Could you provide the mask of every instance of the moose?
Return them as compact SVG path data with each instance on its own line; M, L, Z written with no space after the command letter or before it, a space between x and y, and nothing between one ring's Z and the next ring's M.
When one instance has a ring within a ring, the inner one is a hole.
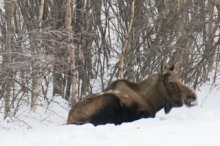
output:
M123 79L114 81L112 84L101 93L98 93L89 95L74 105L69 112L67 124L75 124L79 125L87 123L90 123L94 125L101 125L105 124L110 123L118 125L124 122L131 122L143 118L154 118L156 113L163 108L167 115L173 107L181 107L184 105L188 107L196 106L198 104L197 100L197 96L195 92L191 89L182 83L176 76L179 69L179 61L169 68L166 62L162 62L159 72L152 75L146 79L142 81L138 82L131 82L127 80Z

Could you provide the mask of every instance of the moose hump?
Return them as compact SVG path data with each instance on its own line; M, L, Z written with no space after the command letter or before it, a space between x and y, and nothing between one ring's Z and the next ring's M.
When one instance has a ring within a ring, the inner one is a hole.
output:
M153 118L159 110L163 109L167 115L173 107L181 107L185 104L188 108L194 106L198 104L197 100L197 96L195 92L191 89L185 85L175 76L178 71L179 65L178 62L169 68L166 63L162 63L159 73L154 74L142 81L138 82L131 82L127 80L118 80L112 83L104 92L95 94L89 95L74 105L69 112L67 124L80 124L91 123L94 125L98 125L110 123L116 124L120 124L124 122L129 122L143 118Z

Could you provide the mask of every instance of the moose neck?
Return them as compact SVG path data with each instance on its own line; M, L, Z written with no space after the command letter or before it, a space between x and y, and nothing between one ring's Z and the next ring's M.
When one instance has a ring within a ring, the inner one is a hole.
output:
M146 101L151 107L153 111L151 112L154 114L155 114L160 110L163 108L164 108L166 113L168 107L168 111L169 109L170 111L169 107L170 108L168 104L167 103L167 96L168 96L163 83L161 79L159 74L155 74L145 80L141 81L142 82L137 83L139 87L139 91L137 91Z

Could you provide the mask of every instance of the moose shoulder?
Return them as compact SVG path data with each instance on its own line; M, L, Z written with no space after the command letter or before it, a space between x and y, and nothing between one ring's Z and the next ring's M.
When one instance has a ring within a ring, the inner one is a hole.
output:
M173 107L181 107L184 103L187 107L191 107L197 105L197 97L195 92L191 89L182 83L175 75L178 70L178 63L175 63L172 67L168 68L166 63L163 63L161 66L160 72L152 75L145 80L138 82L132 82L125 80L118 80L114 82L106 89L102 93L98 94L93 94L86 98L80 101L75 105L72 108L69 113L67 121L68 124L78 124L91 123L95 125L105 124L107 123L120 124L123 122L130 122L138 119L143 118L155 117L155 115L159 110L163 109L167 115Z

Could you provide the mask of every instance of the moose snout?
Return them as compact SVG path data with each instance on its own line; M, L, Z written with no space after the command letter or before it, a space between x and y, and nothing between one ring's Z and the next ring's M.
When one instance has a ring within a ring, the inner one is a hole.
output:
M198 101L197 96L194 92L193 94L186 96L188 97L184 100L184 104L188 107L190 107L198 105Z
M198 105L198 99L196 97L190 104L192 105L190 106L194 106Z

